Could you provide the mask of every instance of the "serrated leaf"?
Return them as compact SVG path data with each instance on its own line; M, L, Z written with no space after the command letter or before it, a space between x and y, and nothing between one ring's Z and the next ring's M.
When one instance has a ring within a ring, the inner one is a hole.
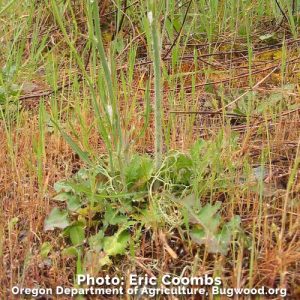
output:
M57 194L53 199L57 201L62 201L67 203L67 206L70 211L77 211L82 205L80 197L71 193L62 192L62 193Z
M57 193L65 192L67 193L73 191L73 189L69 183L70 182L64 181L59 181L54 184L54 188Z
M112 263L112 262L109 256L110 255L106 255L104 256L99 259L99 263L101 267L105 266L113 264Z
M188 168L192 167L193 164L191 158L187 155L180 153L180 154L176 156L176 162L175 164L177 169L179 170L184 168Z
M190 222L194 224L199 224L204 228L206 232L215 233L217 230L220 223L220 217L217 213L221 206L221 202L217 202L215 205L207 204L202 208L200 210L197 214L190 208L188 208L190 216Z
M190 194L181 199L176 199L175 201L182 204L187 208L188 208L192 209L198 205L197 200L197 198L195 194L193 193ZM199 203L199 200L198 201Z
M84 258L84 263L85 269L90 269L92 266L93 270L99 270L104 266L111 265L112 263L108 255L103 252L99 251L89 250L85 253Z
M204 229L197 228L193 228L189 233L192 240L198 244L201 245L206 243L206 235Z
M98 252L102 250L103 248L104 237L104 233L101 229L98 233L92 236L88 239L89 245L91 249Z
M84 181L89 179L89 170L85 168L81 168L76 174L77 175L75 175L78 180Z
M54 197L53 196L53 200L59 201L63 201L62 202L67 200L69 196L70 197L72 194L70 193L63 192L58 194Z
M174 155L168 157L167 159L166 168L168 176L171 178L172 182L176 184L189 185L191 180L192 172L193 162L190 156L186 154L176 152Z
M69 224L68 215L67 211L63 210L61 210L58 208L53 208L49 215L46 219L44 225L44 231L53 230L56 228L64 229L65 228L70 225Z
M239 230L240 226L240 217L235 215L228 223L224 224L222 228L219 232L212 234L213 233L205 230L206 229L198 228L194 227L190 232L190 236L192 240L196 243L200 245L206 245L208 252L213 253L220 253L226 255L228 251L228 248L232 238L233 233L238 230Z
M196 243L200 245L204 245L207 247L207 251L211 253L220 253L221 251L220 252L221 249L219 245L220 242L218 240L217 235L210 235L212 234L206 233L203 229L199 229L195 228L190 231L190 236L192 240Z
M73 195L66 200L67 206L70 211L77 211L80 207L81 209L81 205L82 205L80 197L76 195Z
M113 209L112 207L108 207L105 213L104 218L104 222L103 220L104 225L113 225L124 224L128 219L129 218L123 215L120 215L118 211Z
M122 230L124 231L118 232L112 236L108 237L104 237L104 245L103 249L107 255L114 256L120 254L125 254L126 248L127 248L130 237L130 233L126 230Z

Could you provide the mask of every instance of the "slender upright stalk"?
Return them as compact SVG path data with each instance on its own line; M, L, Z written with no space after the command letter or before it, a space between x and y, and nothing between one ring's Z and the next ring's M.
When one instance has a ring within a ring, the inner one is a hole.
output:
M153 56L154 79L155 97L154 105L155 127L155 164L157 170L161 166L163 150L163 142L162 119L163 115L162 106L162 96L161 89L162 85L161 66L161 47L159 33L159 22L158 17L151 9L148 13L148 18L151 29L152 48ZM154 6L153 1L150 6L153 10Z

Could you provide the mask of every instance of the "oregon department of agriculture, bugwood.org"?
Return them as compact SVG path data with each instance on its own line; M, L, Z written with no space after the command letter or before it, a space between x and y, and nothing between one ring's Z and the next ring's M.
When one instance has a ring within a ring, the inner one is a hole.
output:
M220 277L213 277L206 275L199 277L191 277L173 276L169 274L164 275L160 278L152 277L145 275L130 274L128 278L106 275L105 277L93 277L89 275L78 275L76 283L77 287L70 287L58 286L54 288L45 288L39 287L31 288L14 286L11 290L12 295L29 295L33 297L39 297L45 295L67 295L73 297L79 295L141 295L149 297L154 297L160 295L201 295L205 296L212 295L223 295L230 297L237 295L277 295L283 297L287 296L286 289L282 289L278 288L272 289L264 287L256 288L226 288L221 286L222 282Z

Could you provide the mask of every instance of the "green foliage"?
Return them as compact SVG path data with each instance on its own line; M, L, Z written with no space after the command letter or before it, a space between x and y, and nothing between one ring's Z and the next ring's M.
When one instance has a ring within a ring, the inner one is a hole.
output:
M65 232L65 234L67 233L68 234L73 245L75 246L79 245L84 241L85 237L85 233L83 224L79 222L76 223L72 225L67 228L67 232Z
M58 208L53 208L49 215L45 221L44 228L44 230L53 230L56 228L64 229L65 228L69 225L68 214L65 210L61 210Z
M246 93L242 90L242 95L244 94L234 106L233 111L235 113L242 116L251 115L264 115L262 114L275 115L279 110L286 109L292 109L288 105L287 97L288 93L293 93L295 89L295 84L286 84L282 86L280 91L273 92L266 96L262 98L258 93L254 91L250 91Z
M128 244L130 237L130 233L126 230L122 230L121 228L121 231L119 231L112 236L104 237L103 242L103 249L106 254L110 256L114 256L120 254L125 254Z
M146 183L149 182L153 172L153 162L149 157L145 156L137 155L137 154L132 157L131 161L127 165L125 169L125 177L127 186L129 190L143 190L143 187L144 189Z
M62 255L65 257L77 257L81 254L80 253L79 249L73 246L69 246L71 247L64 248L62 251Z
M52 246L50 242L44 242L41 246L40 250L40 254L42 258L46 258L51 251L52 250Z
M14 83L14 76L16 72L16 66L7 66L1 69L0 76L0 119L6 119L14 120L19 110L19 104L17 100L17 97L20 91L20 87Z
M227 254L229 245L230 245L232 235L240 230L240 218L236 216L226 223L222 225L221 217L218 213L221 206L221 202L217 202L215 205L207 204L198 211L199 212L194 213L193 210L189 210L190 222L197 224L193 225L190 231L190 236L193 241L200 245L205 244L209 252L218 253Z
M99 230L97 234L91 236L88 241L89 243L90 249L94 251L100 252L103 248L104 233L103 230Z
M125 181L119 171L109 169L105 159L98 166L81 169L70 179L57 182L54 187L57 193L53 200L66 203L67 210L54 208L45 222L45 230L63 229L63 236L70 242L70 246L63 251L65 255L77 257L80 261L80 266L84 268L94 255L98 255L101 266L111 263L113 257L123 255L127 252L130 240L136 241L138 246L138 233L145 229L150 230L171 224L179 227L188 233L195 244L206 246L207 251L226 254L235 232L239 230L239 220L236 216L229 222L224 222L219 212L222 203L207 204L202 207L199 199L211 191L212 187L210 182L215 183L226 174L227 163L223 161L221 153L226 152L228 144L231 148L234 141L227 143L221 134L214 142L197 141L188 153L173 152L166 156L159 170L155 169L155 160L147 155L134 154L124 167ZM216 184L216 191L225 191L227 186ZM175 216L175 209L180 212ZM187 214L187 223L184 218Z
M7 3L7 4L0 7L0 15L4 14L8 9L9 11L9 9L14 3L15 1L16 3L16 0L12 0Z
M172 182L181 185L190 185L192 176L193 174L193 162L191 156L186 154L180 153L174 153L173 155L169 156L167 160L166 161L166 166L164 170L162 171L167 172L168 172L170 178Z

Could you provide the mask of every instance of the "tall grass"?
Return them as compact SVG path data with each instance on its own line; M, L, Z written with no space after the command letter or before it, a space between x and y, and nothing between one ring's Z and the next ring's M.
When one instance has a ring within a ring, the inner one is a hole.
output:
M163 119L162 108L162 88L161 63L161 46L160 33L159 10L159 3L156 1L151 1L149 6L149 10L147 13L149 23L151 30L151 39L149 43L152 45L153 58L154 78L155 99L154 102L155 130L155 154L156 168L158 169L161 165L162 161L163 149L163 132L162 123Z

